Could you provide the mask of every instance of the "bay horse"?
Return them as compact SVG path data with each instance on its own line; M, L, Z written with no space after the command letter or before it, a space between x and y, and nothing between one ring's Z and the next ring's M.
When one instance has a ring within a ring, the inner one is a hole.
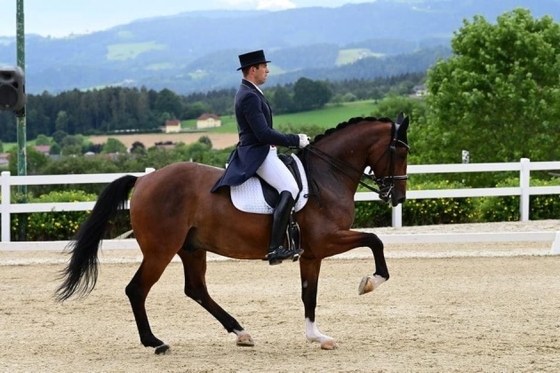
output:
M101 193L90 215L82 224L66 248L70 253L69 263L61 272L62 282L55 292L56 299L61 302L75 296L85 296L93 290L98 276L98 252L108 221L121 209L125 209L131 191L129 215L133 231L143 255L141 264L126 288L141 342L146 347L153 347L157 354L165 353L170 347L152 333L146 310L146 297L176 254L181 259L184 270L184 294L198 303L218 320L229 333L235 333L237 346L253 346L254 342L248 332L208 294L205 277L207 265L206 253L210 252L231 258L263 260L266 256L272 221L271 216L241 212L234 207L227 188L211 194L211 188L225 170L193 162L177 162L140 177L126 175L111 182ZM297 151L296 156L302 161L311 188L308 203L295 215L301 230L300 244L304 251L299 261L301 282L301 297L304 307L306 339L319 343L322 349L334 349L337 345L333 338L321 333L316 324L316 310L318 282L322 259L360 247L368 247L372 250L375 267L373 275L364 277L359 286L360 295L372 291L389 278L382 241L374 234L350 230L355 216L354 196L360 183L379 193L381 200L396 206L406 199L406 173L408 152L407 131L410 120L401 113L395 122L387 118L359 117L348 120L318 136L305 148ZM363 180L375 182L375 188ZM363 172L369 168L371 173Z

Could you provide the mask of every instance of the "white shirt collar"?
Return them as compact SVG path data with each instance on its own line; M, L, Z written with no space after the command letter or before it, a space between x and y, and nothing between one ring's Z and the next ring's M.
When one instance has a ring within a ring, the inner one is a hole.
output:
M264 95L263 91L255 84L252 82L246 79L242 79L246 82L247 82L257 89L260 93Z

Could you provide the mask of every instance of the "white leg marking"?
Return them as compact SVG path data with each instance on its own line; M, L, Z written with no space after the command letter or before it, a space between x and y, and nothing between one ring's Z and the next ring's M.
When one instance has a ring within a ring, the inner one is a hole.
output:
M254 342L248 332L244 331L233 330L237 337L236 344L237 346L241 346L250 347L254 346Z
M333 338L330 337L321 333L318 329L315 322L311 322L307 317L305 320L306 334L307 340L311 342L317 342L321 344L321 348L330 350L336 348L336 343Z
M384 277L377 275L376 275L372 277L372 280L374 284L374 290L378 288L381 284L387 281Z

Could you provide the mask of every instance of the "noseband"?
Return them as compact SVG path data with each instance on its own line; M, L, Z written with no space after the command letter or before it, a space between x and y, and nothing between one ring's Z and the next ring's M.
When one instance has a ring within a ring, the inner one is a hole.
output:
M393 138L391 145L384 153L385 154L389 151L389 162L390 176L376 177L373 173L373 171L370 167L371 173L363 173L360 182L361 185L379 194L380 198L384 200L390 198L394 187L395 182L408 180L408 175L395 175L394 166L394 159L396 155L396 148L397 144L404 146L409 151L409 146L402 141L395 138ZM379 189L375 189L362 181L365 179L374 181ZM383 158L383 155L378 161Z

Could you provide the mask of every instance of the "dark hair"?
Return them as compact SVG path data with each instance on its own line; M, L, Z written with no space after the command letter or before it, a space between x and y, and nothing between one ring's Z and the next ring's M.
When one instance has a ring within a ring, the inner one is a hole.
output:
M265 63L258 63L253 65L247 66L241 69L243 76L246 76L248 74L249 70L252 67L256 67L254 68L258 69L261 67L259 66Z

